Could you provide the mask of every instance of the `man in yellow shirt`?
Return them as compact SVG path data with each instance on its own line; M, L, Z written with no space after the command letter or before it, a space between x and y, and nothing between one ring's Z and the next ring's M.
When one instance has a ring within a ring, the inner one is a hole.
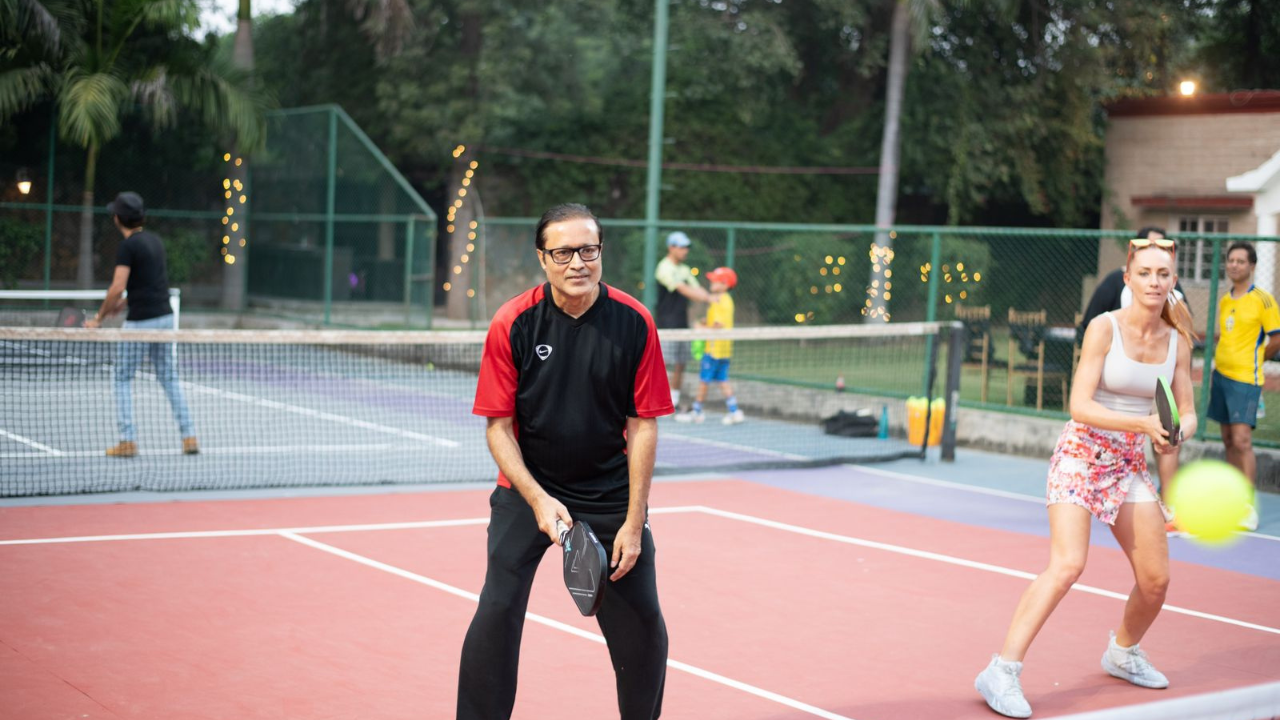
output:
M710 382L718 382L726 401L727 412L722 422L727 425L742 423L746 417L739 408L729 380L729 367L734 343L730 340L712 340L707 342L701 361L699 389L691 411L676 416L676 421L700 423L705 421L703 406ZM735 271L727 267L719 267L706 274L710 285L710 302L704 327L729 329L734 326L734 302L728 291L737 285L737 277Z
M1252 285L1252 278L1257 260L1253 245L1236 241L1228 250L1225 271L1232 284L1230 291L1220 299L1218 313L1219 337L1214 356L1211 393L1207 416L1220 423L1227 461L1238 468L1256 485L1256 458L1251 443L1264 378L1263 362L1280 351L1280 312L1272 295ZM1245 529L1256 530L1258 520L1255 509L1244 522Z

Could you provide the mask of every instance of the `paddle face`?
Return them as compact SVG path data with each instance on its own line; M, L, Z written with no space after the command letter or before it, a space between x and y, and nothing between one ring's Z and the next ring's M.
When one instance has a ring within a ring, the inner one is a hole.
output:
M563 552L564 565L563 569L564 583L582 616L592 616L598 611L603 599L608 563L606 551L587 522L576 521L571 529L567 529L562 522L557 521Z
M1181 439L1179 415L1170 384L1161 376L1157 381L1155 396L1155 407L1163 427L1168 433L1168 440L1171 445L1178 445Z
M56 326L62 328L76 328L83 327L85 319L85 313L82 309L70 307L64 307L60 312L56 322Z

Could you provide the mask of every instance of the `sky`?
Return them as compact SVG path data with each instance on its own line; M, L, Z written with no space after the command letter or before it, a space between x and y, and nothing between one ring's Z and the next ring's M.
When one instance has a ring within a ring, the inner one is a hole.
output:
M236 15L239 5L238 0L200 0L201 10L201 33L215 32L222 34L232 32L236 25ZM295 0L251 0L253 16L266 15L287 14L293 11Z

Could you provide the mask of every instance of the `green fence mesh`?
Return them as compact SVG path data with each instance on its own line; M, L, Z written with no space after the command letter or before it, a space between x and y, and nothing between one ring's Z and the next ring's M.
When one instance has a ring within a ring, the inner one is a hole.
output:
M223 306L224 274L235 261L251 308L313 322L342 322L360 318L362 323L429 326L436 215L343 110L333 105L270 112L266 147L246 159L210 140L189 143L169 137L159 141L140 133L102 149L91 207L93 287L107 286L120 239L104 206L120 190L139 191L149 208L147 227L165 240L171 284L181 288L187 308ZM76 285L84 182L84 151L56 144L49 148L54 161L15 169L0 164L0 176L14 177L19 170L33 181L28 194L6 193L0 205L0 240L5 268L0 284L31 289L71 288ZM47 190L51 166L54 177L52 197Z

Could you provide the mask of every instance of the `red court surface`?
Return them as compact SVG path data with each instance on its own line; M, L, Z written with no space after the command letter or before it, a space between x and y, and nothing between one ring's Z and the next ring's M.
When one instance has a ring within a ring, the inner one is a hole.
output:
M483 579L487 490L256 500L0 508L0 718L406 718L452 718L459 651ZM955 521L935 519L738 480L657 483L652 495L660 593L672 643L663 718L852 718L856 720L995 718L972 688L973 678L998 648L1018 596L1047 559L1047 539ZM1048 623L1027 659L1024 686L1038 718L1153 701L1280 680L1280 582L1262 577L1174 560L1168 606L1142 644L1173 685L1166 692L1139 689L1103 674L1098 661L1132 582L1127 563L1118 550L1094 546L1087 571ZM536 582L524 635L516 718L617 718L612 671L594 621L580 617L559 580L559 552L549 552Z

